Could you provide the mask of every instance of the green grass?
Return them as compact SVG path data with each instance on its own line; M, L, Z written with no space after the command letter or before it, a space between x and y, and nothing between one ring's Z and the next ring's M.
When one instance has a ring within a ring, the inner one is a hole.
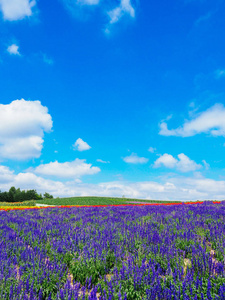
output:
M172 201L152 200L135 199L127 198L119 198L103 197L99 197L86 196L82 197L74 197L66 198L46 199L36 201L36 203L46 204L53 205L100 205L121 204L128 204L128 203L133 201L145 203L162 203L181 202L179 201Z

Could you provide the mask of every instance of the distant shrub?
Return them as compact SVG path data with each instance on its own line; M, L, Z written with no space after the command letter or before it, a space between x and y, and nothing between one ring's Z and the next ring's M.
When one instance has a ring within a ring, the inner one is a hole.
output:
M44 196L44 199L53 199L53 196L46 192L43 196Z

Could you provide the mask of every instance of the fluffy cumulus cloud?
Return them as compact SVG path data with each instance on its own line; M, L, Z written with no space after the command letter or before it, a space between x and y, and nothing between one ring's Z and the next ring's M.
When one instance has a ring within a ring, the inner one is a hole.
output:
M80 138L79 137L73 145L72 145L74 149L75 150L82 151L89 150L91 147L85 142Z
M202 177L197 178L189 177L176 177L166 178L159 182L153 181L135 182L124 181L124 180L108 182L103 182L96 184L83 183L77 179L64 182L57 180L46 179L31 172L27 172L16 174L7 167L0 165L0 185L2 191L7 190L12 186L19 187L23 190L32 189L36 189L38 193L48 192L55 197L89 196L97 196L120 197L123 195L128 198L168 200L193 200L216 199L220 200L224 199L225 189L225 181L218 181Z
M160 130L159 134L165 136L175 136L188 137L193 136L197 134L204 133L209 134L213 136L225 136L225 108L222 104L218 103L211 107L207 110L203 112L199 113L192 119L187 121L181 126L175 129L168 129L166 121L160 124Z
M74 161L70 162L59 163L58 161L51 162L47 164L42 164L33 169L28 169L31 170L36 174L43 175L52 176L60 178L78 178L85 175L92 175L97 173L100 172L100 168L96 167L94 167L90 164L87 164L85 159L80 159L76 158Z
M40 157L43 146L44 139L43 141L44 132L50 132L52 127L52 119L50 113L49 115L47 107L42 106L40 101L27 101L22 99L13 101L9 104L5 105L0 103L0 158L4 158L16 160L23 160Z
M8 167L1 165L0 166L0 187L3 184L10 182L14 179L14 171L11 171Z
M14 55L20 55L20 53L18 49L19 49L19 46L15 45L17 44L13 44L9 46L8 46L7 50L9 54Z
M119 6L109 11L108 13L110 20L110 24L113 24L117 22L121 19L122 16L127 15L128 15L133 18L135 17L135 11L131 4L130 0L121 0Z
M3 17L6 20L13 21L22 19L26 17L30 17L32 14L32 8L36 5L36 1L35 0L29 1L31 0L0 0L0 10L2 11Z
M186 199L190 198L191 199L211 199L211 200L215 199L222 200L224 199L225 187L225 181L219 180L215 180L207 178L202 177L200 178L183 177L179 177L177 178L171 178L170 180L176 187L180 187L181 192L182 191L187 192L187 197Z
M182 153L178 155L178 159L174 158L172 155L165 153L157 159L154 163L153 167L157 168L163 166L167 168L174 169L176 169L182 172L186 172L195 171L201 168L203 166L201 165L196 163L187 156L186 155Z
M131 155L123 158L123 159L126 163L139 164L143 164L148 162L148 159L144 157L140 157L136 155L138 154L132 153Z
M66 195L68 191L65 185L61 182L56 180L56 181L45 179L32 173L28 172L24 173L20 173L16 175L15 175L14 179L12 183L10 183L10 186L15 186L16 188L20 187L22 191L24 189L26 190L31 189L35 189L40 193L45 193L46 191L50 193L58 192L62 190L65 195ZM56 193L55 194L56 197Z
M165 153L165 154L159 157L154 163L154 167L157 168L163 166L165 166L167 168L174 168L176 166L177 160L178 159L175 159L172 155Z

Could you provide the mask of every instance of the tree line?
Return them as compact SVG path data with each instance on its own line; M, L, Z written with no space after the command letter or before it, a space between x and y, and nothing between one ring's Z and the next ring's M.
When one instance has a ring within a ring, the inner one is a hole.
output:
M31 190L26 190L28 191L22 190L21 192L20 188L16 189L15 187L11 187L7 193L7 191L3 192L0 191L0 202L21 202L26 201L33 200L50 199L54 197L48 193L45 193L42 197L42 194L38 194L35 189Z

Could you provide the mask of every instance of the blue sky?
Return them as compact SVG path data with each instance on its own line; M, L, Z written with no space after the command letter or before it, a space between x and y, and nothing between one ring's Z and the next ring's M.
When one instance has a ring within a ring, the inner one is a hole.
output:
M1 192L13 186L23 189L35 189L40 193L48 192L56 196L108 196L150 199L190 200L203 199L225 199L225 193L225 42L224 38L225 18L225 1L191 0L159 1L133 0L47 0L0 0L0 188Z

